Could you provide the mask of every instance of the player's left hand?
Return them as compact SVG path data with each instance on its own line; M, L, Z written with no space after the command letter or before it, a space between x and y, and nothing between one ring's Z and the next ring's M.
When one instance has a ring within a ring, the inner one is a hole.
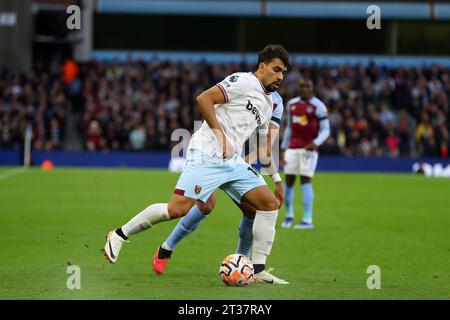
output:
M283 186L281 182L281 181L277 183L275 183L275 186L274 193L279 202L279 208L280 208L284 201L285 197Z
M309 151L313 151L317 149L317 146L313 143L311 143L304 148Z

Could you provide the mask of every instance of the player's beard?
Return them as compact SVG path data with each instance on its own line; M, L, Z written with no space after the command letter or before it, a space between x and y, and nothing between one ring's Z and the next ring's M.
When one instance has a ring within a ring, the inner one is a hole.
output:
M275 82L269 85L270 86L265 87L266 91L270 92L274 92L279 88L280 84L279 82ZM276 84L279 86L274 85Z

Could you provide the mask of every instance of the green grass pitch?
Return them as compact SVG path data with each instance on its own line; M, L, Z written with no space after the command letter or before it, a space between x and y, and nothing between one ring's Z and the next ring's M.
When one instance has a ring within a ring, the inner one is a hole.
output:
M0 299L450 299L450 180L428 178L410 175L318 173L314 179L315 197L315 230L282 229L279 225L284 215L284 207L280 210L274 247L267 266L275 268L274 274L291 282L289 286L253 285L242 288L227 287L219 280L218 271L221 259L234 252L237 242L237 229L240 218L238 210L222 191L218 191L218 199L215 211L204 221L197 231L180 244L169 264L165 276L156 276L151 269L151 259L156 248L168 235L177 222L173 221L162 223L132 238L130 243L125 245L118 262L113 265L108 263L102 253L106 233L125 222L150 203L167 202L179 175L163 171L119 169L57 169L49 171L0 168ZM81 267L81 290L70 290L66 288L67 268L69 264ZM381 290L368 290L366 283L368 277L367 268L371 265L379 265L381 272ZM297 186L295 204L297 221L301 214L301 197Z

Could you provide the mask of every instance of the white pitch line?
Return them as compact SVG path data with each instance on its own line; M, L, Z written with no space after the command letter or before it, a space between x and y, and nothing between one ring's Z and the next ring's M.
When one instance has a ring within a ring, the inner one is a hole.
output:
M26 169L22 168L20 169L14 169L10 171L8 171L2 174L0 174L0 180L3 180L13 176L17 175L26 171Z

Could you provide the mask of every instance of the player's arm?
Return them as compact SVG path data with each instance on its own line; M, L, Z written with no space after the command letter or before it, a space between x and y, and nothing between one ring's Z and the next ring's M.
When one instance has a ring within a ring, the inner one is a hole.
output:
M227 158L231 157L234 153L232 145L227 140L223 129L217 119L214 106L216 104L220 104L226 102L226 96L218 85L216 85L203 92L199 95L196 98L197 103L200 111L203 117L215 135L223 151L223 156Z
M322 106L317 110L316 115L318 117L319 123L319 129L318 136L314 139L312 143L305 147L305 149L310 151L314 150L321 145L326 141L330 134L330 123L328 117L327 110L325 106Z

